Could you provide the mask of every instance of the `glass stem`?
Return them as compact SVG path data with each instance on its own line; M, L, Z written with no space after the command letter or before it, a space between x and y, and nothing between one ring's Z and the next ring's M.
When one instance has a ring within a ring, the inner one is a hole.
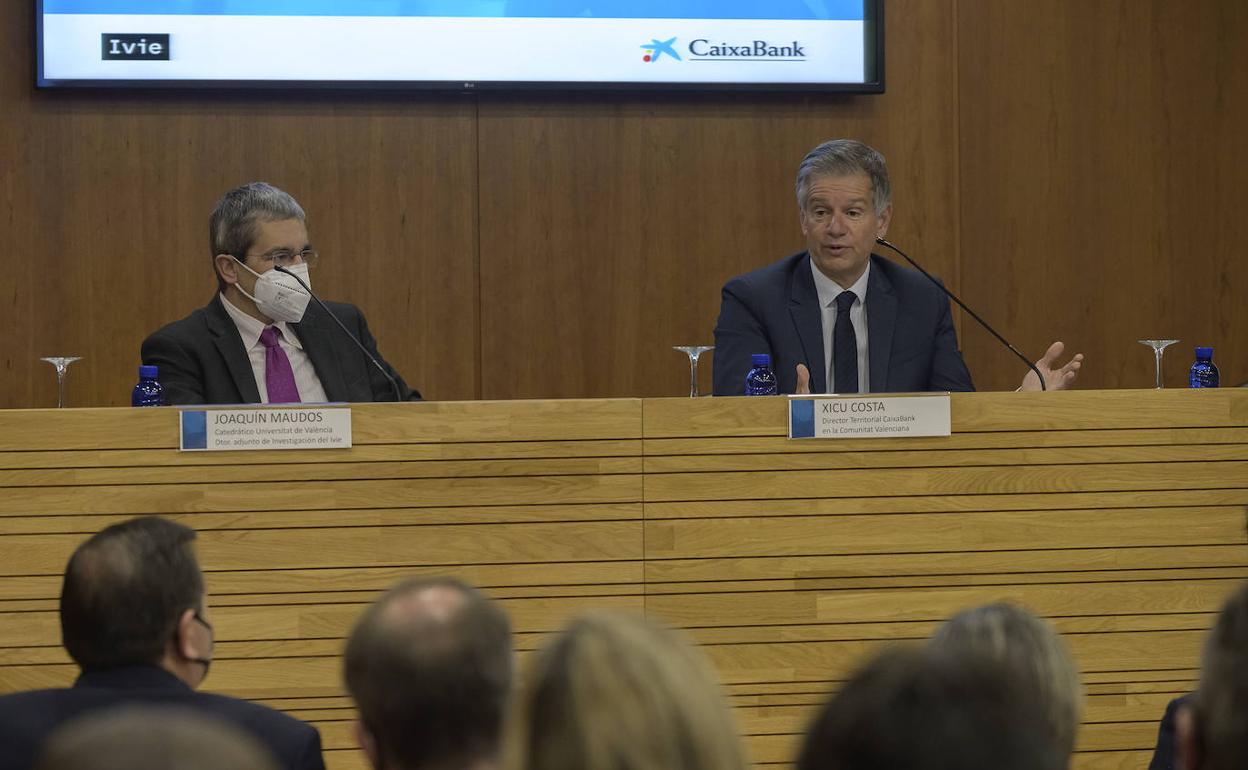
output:
M58 367L56 371L58 383L58 408L64 408L65 402L65 380L66 370L62 368Z

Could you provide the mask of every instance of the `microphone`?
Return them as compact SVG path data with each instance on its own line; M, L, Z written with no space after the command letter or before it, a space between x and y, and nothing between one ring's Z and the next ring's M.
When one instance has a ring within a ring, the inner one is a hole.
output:
M341 321L333 314L325 304L298 275L279 265L275 265L274 269L295 279L328 316L332 319L343 332L368 359L385 377L389 382L393 390L395 402L402 402L401 393L396 380Z
M895 252L902 257L912 266L930 280L948 297L995 337L1021 360L1038 377L1042 391L1047 390L1044 379L1035 365L1007 340L933 276L925 270L914 260L893 244L881 237L876 237L876 242Z

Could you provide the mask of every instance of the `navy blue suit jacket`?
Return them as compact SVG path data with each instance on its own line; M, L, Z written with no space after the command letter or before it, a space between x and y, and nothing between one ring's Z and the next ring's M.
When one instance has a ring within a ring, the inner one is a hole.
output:
M1149 765L1149 770L1174 770L1176 766L1176 747L1175 724L1177 712L1192 699L1193 695L1189 694L1170 701L1159 725L1158 736L1153 756Z
M770 353L781 394L796 392L796 364L803 363L810 369L812 393L827 391L827 376L822 333L822 314L807 252L802 252L731 280L723 287L720 313L715 332L714 395L742 395L753 353ZM872 254L865 306L868 332L869 391L882 392L967 391L975 389L959 350L948 298L923 275Z
M36 690L0 696L0 770L31 770L48 735L60 725L87 712L124 705L175 706L197 711L233 724L252 734L271 751L281 767L287 770L324 770L319 732L313 727L283 713L255 703L219 695L197 692L160 667L139 665L83 673L71 688Z
M218 296L207 305L185 318L167 325L150 335L142 344L141 357L144 364L156 365L167 404L179 405L261 403L258 385L237 327L222 305ZM318 306L314 303L309 305L302 321L289 326L299 337L330 402L394 401L394 392L389 382ZM403 400L420 400L420 393L409 388L402 378L381 356L361 311L351 304L327 302L328 306L396 380Z

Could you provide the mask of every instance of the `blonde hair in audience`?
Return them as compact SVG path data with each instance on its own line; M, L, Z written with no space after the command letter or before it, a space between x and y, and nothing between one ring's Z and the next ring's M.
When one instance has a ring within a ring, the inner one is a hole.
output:
M737 730L714 673L704 656L678 633L638 616L617 613L593 612L577 618L541 651L522 691L508 731L507 766L515 770L743 770L747 766Z
M928 644L934 648L986 657L1007 665L1017 671L1029 685L1046 715L1057 747L1068 755L1073 751L1081 713L1082 690L1079 675L1068 649L1061 637L1047 622L1021 607L1007 603L994 603L963 611L955 615L939 627Z

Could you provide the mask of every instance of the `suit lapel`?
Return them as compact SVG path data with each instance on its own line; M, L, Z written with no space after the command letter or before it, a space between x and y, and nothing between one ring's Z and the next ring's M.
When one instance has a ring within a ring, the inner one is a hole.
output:
M257 384L250 360L244 347L236 325L227 313L219 296L214 298L206 309L207 324L215 345L225 363L230 375L241 397L241 403L257 403L261 401Z
M309 305L303 320L289 325L298 337L314 368L329 401L334 402L351 400L348 394L338 353L329 342L336 330L329 328L330 319L324 317L324 313L317 305Z
M866 310L867 316L869 368L869 388L871 392L884 392L888 386L888 375L893 336L897 312L897 301L891 282L877 265L873 265L868 281Z
M811 270L810 259L808 255L798 261L790 279L789 290L789 309L803 350L804 360L810 370L810 385L812 393L826 393L827 366L824 353L821 309Z

